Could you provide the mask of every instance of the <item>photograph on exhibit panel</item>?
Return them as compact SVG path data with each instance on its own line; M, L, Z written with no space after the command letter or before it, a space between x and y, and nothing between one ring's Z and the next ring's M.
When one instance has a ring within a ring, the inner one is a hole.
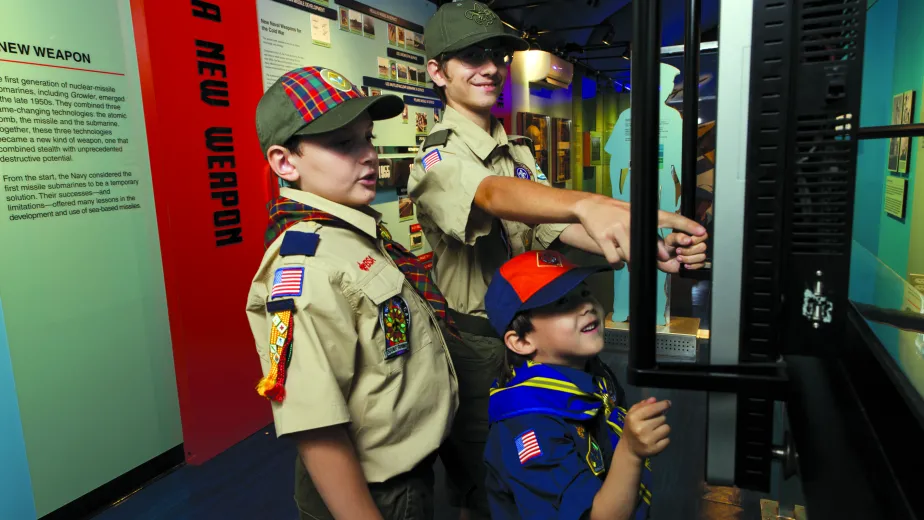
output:
M898 160L900 152L901 138L891 138L890 141L887 167L889 171L898 172ZM904 106L904 93L893 96L892 112L891 117L891 124L896 125L901 124L902 114Z
M367 15L363 15L363 31L364 35L371 38L375 38L375 23L374 25L375 18Z
M362 34L362 14L355 11L351 10L349 11L350 27L351 31L358 34Z
M908 173L908 168L910 148L910 137L902 137L900 139L898 165L898 173L904 174ZM914 94L914 90L909 90L904 93L903 98L903 106L901 124L911 124L913 116Z

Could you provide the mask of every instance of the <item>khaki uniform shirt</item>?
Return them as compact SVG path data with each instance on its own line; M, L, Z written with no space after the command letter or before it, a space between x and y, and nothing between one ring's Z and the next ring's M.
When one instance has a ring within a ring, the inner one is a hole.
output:
M247 313L265 376L270 370L269 349L271 318L265 307L271 299L275 271L282 267L305 267L301 295L294 297L295 307L291 362L285 384L285 399L280 403L271 401L277 436L346 423L367 481L380 482L408 471L437 449L448 434L458 404L457 381L438 322L429 305L406 280L377 237L377 223L381 216L370 208L352 209L303 191L282 188L281 195L329 213L355 226L363 232L306 221L292 226L286 233L297 231L319 234L319 244L313 256L279 254L284 235L276 239L266 252L248 294ZM379 319L380 306L398 294L405 300L410 317L409 352L385 361L386 340Z
M486 318L484 297L493 274L510 257L534 248L547 248L569 224L531 226L518 222L497 219L473 204L475 194L481 181L492 175L513 177L518 175L545 185L550 185L536 164L532 149L523 138L508 137L502 125L495 121L491 135L452 108L447 106L443 120L430 131L450 130L446 143L420 150L412 167L408 183L409 195L418 207L418 219L434 252L434 280L454 311ZM425 170L422 159L434 150L439 150L439 160Z

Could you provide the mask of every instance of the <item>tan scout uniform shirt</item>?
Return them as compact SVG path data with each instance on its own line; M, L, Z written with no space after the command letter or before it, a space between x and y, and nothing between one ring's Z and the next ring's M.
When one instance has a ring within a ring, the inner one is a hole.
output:
M450 307L457 312L485 317L484 296L492 276L509 257L500 226L506 231L512 255L520 254L532 248L547 248L569 224L531 226L518 222L497 219L473 204L476 191L482 180L491 175L514 177L517 165L527 168L531 180L546 185L550 185L539 172L531 148L513 138L509 139L502 125L495 121L492 136L451 107L447 107L442 122L434 126L431 133L447 129L451 131L445 144L420 150L411 171L408 183L410 197L418 206L418 219L434 252L434 280L446 298ZM441 160L425 171L422 158L435 149L439 150Z
M283 235L268 248L250 289L247 313L265 376L270 369L269 350L271 315L266 312L277 268L290 266L305 267L302 295L295 297L294 331L291 360L285 384L286 397L282 403L271 402L277 435L281 435L346 423L367 481L380 482L408 471L438 448L449 432L458 403L456 378L442 334L429 304L412 288L376 237L379 214L367 207L361 211L331 202L310 193L283 188L280 195L334 215L359 228L362 232L303 221L287 230L320 234L320 241L314 256L295 255L279 256ZM384 360L386 342L379 320L379 306L397 294L405 299L410 316L409 351L393 359Z

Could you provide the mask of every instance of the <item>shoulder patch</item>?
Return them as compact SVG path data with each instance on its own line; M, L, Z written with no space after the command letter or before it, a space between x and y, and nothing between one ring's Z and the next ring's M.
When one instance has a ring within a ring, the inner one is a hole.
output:
M276 402L283 402L285 398L285 382L292 355L292 343L294 327L294 301L290 299L270 302L266 305L272 316L269 339L268 350L270 361L270 369L257 385L256 389L259 395Z
M267 312L271 313L275 313L285 311L295 311L295 304L293 299L283 299L281 300L272 300L266 303L266 308Z
M435 149L423 156L422 161L423 167L425 171L429 171L430 169L442 160L441 154L439 149Z
M523 464L533 458L540 456L542 452L536 436L535 430L530 429L516 437L515 443L520 463Z
M291 256L295 255L314 256L316 252L319 241L319 235L315 233L308 233L296 231L287 231L284 235L279 254L282 256Z
M514 177L525 180L532 180L532 172L523 164L519 162L515 161L514 164Z
M448 141L448 138L451 132L451 129L445 129L436 131L429 134L426 138L422 146L422 150L426 150L428 148L432 146L445 146Z
M276 270L270 296L271 299L285 296L294 297L301 296L304 274L304 267L283 267Z
M592 436L588 436L588 452L585 459L589 467L594 475L597 476L601 475L605 470L605 463L602 450L597 442Z

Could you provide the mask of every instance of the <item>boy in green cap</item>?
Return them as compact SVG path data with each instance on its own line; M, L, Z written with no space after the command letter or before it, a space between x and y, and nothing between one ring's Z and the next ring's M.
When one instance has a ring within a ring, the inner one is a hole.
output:
M257 392L271 401L277 435L293 438L298 450L295 473L295 499L302 519L430 519L433 515L433 461L448 432L457 407L457 382L440 326L453 330L443 298L416 257L392 240L378 213L369 207L375 196L379 160L372 142L373 121L394 117L402 112L403 104L396 96L365 97L357 86L331 69L307 67L287 72L268 89L257 106L256 126L262 149L274 173L289 185L270 204L270 220L265 239L266 251L249 291L247 312L265 377L257 384Z
M464 0L443 5L424 27L428 71L438 93L447 106L441 122L434 126L418 153L409 180L409 194L418 207L418 218L434 252L434 279L444 293L465 345L451 349L460 384L460 408L448 445L455 450L465 472L447 466L456 505L487 515L482 455L488 430L488 391L504 357L504 346L486 319L484 297L494 272L507 260L527 250L548 248L556 241L603 256L615 266L629 259L629 204L602 195L552 188L534 159L531 142L525 137L509 136L490 112L501 92L512 52L529 48L525 40L506 33L500 18L481 2ZM682 231L668 235L659 248L659 267L666 272L700 268L705 260L705 228L679 215L660 212L659 226Z

